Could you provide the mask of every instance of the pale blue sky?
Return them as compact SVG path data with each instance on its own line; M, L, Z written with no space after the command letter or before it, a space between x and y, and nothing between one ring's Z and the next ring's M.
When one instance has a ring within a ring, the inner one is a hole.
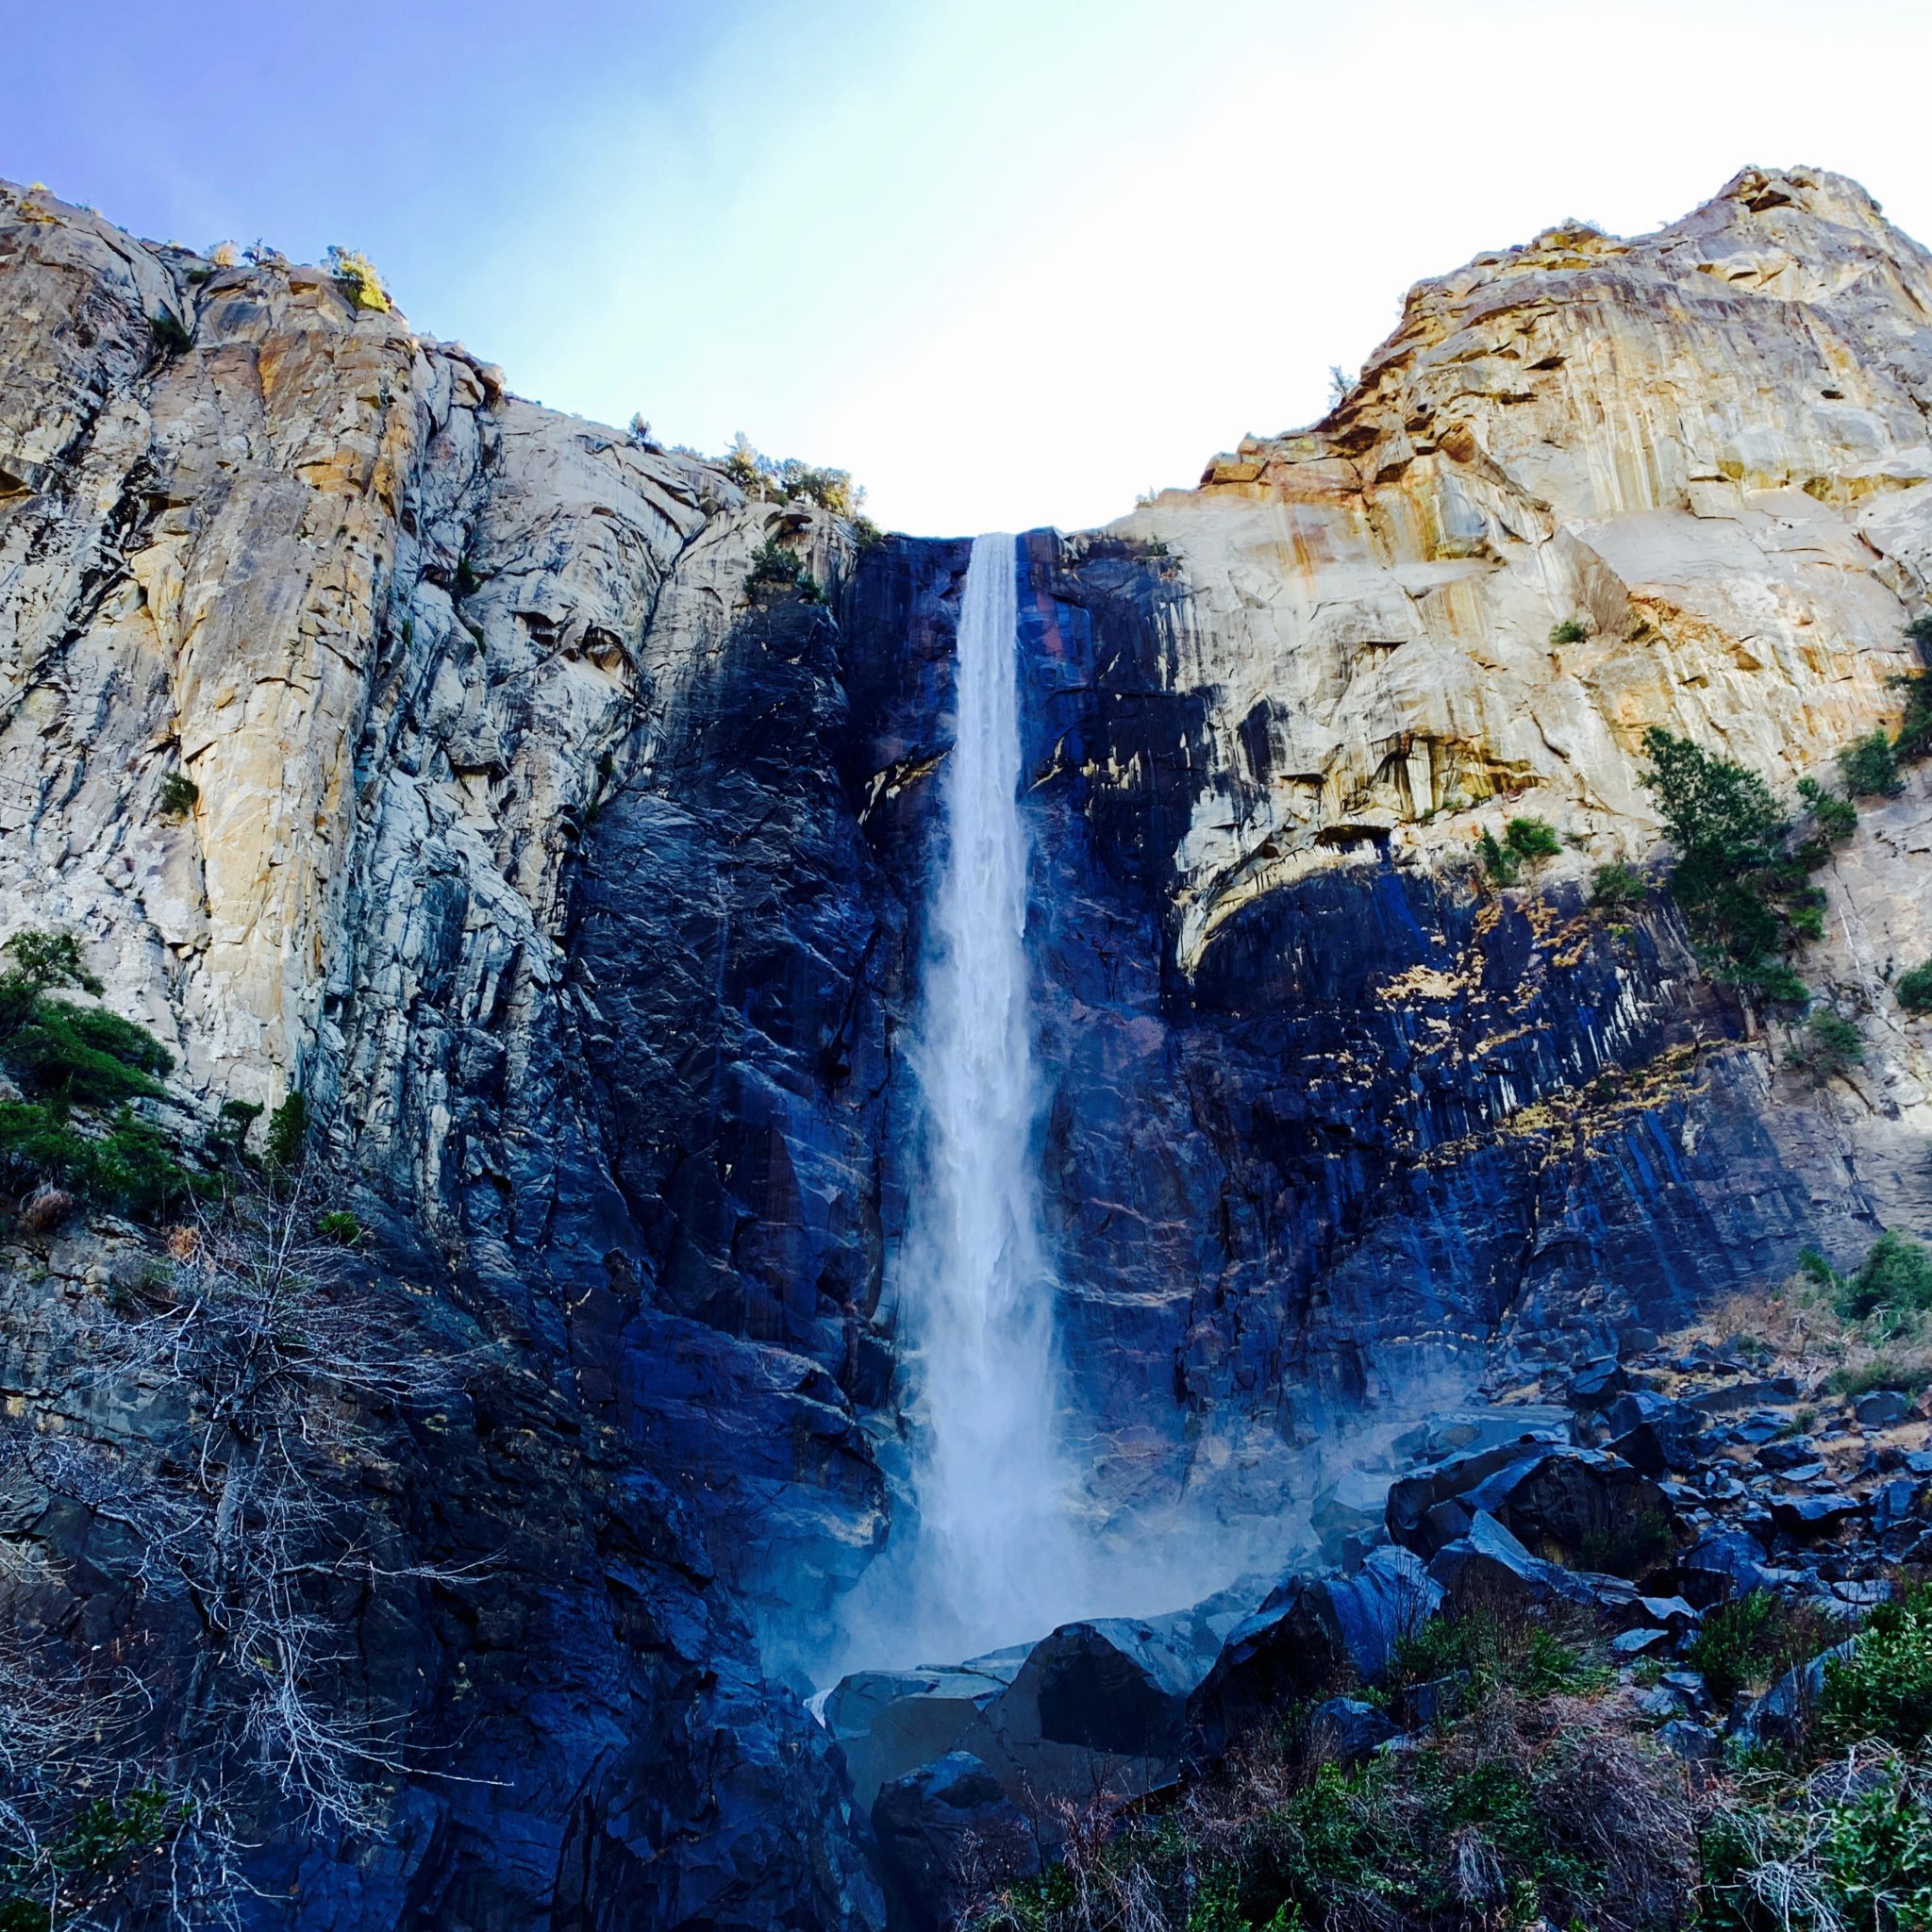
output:
M1808 161L1857 175L1915 234L1932 238L1932 177L1923 140L1932 8L1873 0L1676 0L1676 4L1249 0L1073 0L560 5L73 0L9 10L0 78L0 175L36 180L158 239L265 241L303 258L336 241L369 252L414 324L501 362L517 391L620 424L641 409L664 437L719 450L740 427L769 452L850 466L884 524L931 533L1109 520L1147 486L1191 482L1212 452L1317 413L1331 361L1356 367L1391 325L1406 285L1572 213L1629 233L1678 215L1748 161Z

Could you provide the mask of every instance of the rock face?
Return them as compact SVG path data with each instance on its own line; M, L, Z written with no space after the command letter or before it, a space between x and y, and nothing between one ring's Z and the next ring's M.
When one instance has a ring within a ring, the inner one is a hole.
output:
M370 1231L362 1292L460 1355L462 1399L397 1423L378 1517L409 1562L488 1583L346 1604L349 1647L411 1716L411 1757L363 1838L282 1830L262 1853L263 1923L486 1928L873 1924L867 1815L888 1819L908 1870L1008 1801L1028 1752L1118 1754L1098 1682L1149 1685L1166 1776L1202 1670L1118 1619L1079 1625L1024 1683L927 1689L918 1736L969 1755L940 1777L882 1751L863 1800L800 1695L846 1588L884 1541L903 1448L887 1258L918 1174L896 1030L909 1013L950 721L952 635L966 544L858 536L821 510L747 497L721 470L517 400L495 370L276 257L229 268L134 239L42 192L0 192L0 928L72 928L114 1010L155 1030L179 1059L163 1119L191 1138L227 1102L310 1101L316 1166ZM1738 756L1784 791L1894 709L1932 540L1932 263L1850 182L1798 169L1744 174L1684 223L1635 242L1562 229L1412 291L1400 328L1323 425L1242 447L1106 532L1023 539L1022 679L1046 1210L1095 1524L1175 1551L1178 1602L1258 1540L1278 1558L1320 1487L1341 1536L1340 1424L1445 1407L1489 1366L1612 1357L1619 1331L1784 1272L1806 1242L1853 1260L1882 1224L1924 1228L1925 1039L1886 980L1932 953L1927 777L1874 808L1833 863L1810 980L1866 1015L1866 1064L1822 1089L1783 1069L1782 1043L1704 977L1664 897L1614 923L1584 905L1588 868L1655 846L1637 744L1658 723ZM4 1230L5 1392L14 1412L140 1456L148 1422L51 1401L117 1253L155 1238L75 1218ZM89 1543L85 1507L42 1491L5 1531L51 1565L36 1621L75 1650L160 1617ZM1524 889L1483 890L1466 867L1474 838L1528 811L1571 841ZM1530 1489L1489 1500L1563 1553L1615 1525ZM772 540L802 558L827 594L749 593L751 553Z

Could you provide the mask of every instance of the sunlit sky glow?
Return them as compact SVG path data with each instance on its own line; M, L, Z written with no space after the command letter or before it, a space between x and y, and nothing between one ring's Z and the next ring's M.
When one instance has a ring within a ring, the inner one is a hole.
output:
M14 11L0 69L0 174L49 187L155 239L264 241L299 258L339 241L373 257L414 325L500 362L517 392L618 425L641 410L662 438L719 451L741 427L769 453L850 467L881 524L928 534L1108 521L1148 487L1192 483L1210 454L1319 413L1331 362L1356 368L1392 325L1406 285L1573 214L1634 233L1680 215L1746 163L1812 162L1857 175L1909 231L1932 239L1932 176L1923 142L1932 8L1851 0L1697 4L1364 4L868 0L413 4L413 0L176 0L166 6L73 1Z

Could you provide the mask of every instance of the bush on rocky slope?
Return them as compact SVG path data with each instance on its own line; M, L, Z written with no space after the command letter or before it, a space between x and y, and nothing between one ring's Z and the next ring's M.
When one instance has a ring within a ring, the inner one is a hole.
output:
M1641 780L1651 790L1678 856L1670 887L1713 974L1748 993L1775 1001L1804 1001L1807 988L1789 963L1792 951L1822 930L1823 894L1808 885L1808 875L1827 856L1824 841L1793 848L1791 825L1757 775L1659 727L1651 727L1643 741L1651 765Z
M84 1198L144 1216L158 1215L191 1193L194 1185L174 1141L157 1124L135 1113L132 1103L160 1099L173 1057L146 1029L103 1008L84 1007L54 995L62 988L97 994L101 982L87 971L74 936L29 930L14 935L0 951L0 1063L19 1097L0 1099L0 1161L23 1186L70 1190Z

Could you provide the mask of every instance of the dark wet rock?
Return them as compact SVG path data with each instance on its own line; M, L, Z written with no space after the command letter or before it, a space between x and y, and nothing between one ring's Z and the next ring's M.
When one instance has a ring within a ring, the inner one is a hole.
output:
M1706 1537L1678 1557L1676 1569L1681 1590L1689 1601L1706 1609L1728 1597L1769 1587L1766 1548L1757 1539L1741 1529L1732 1529Z
M1486 1513L1476 1514L1466 1535L1439 1551L1429 1565L1429 1575L1444 1589L1446 1607L1457 1612L1466 1607L1502 1603L1531 1612L1560 1605L1579 1609L1614 1627L1627 1627L1648 1622L1640 1595L1629 1582L1608 1575L1572 1571L1534 1556L1506 1527Z
M1754 1380L1729 1383L1720 1388L1698 1391L1688 1398L1689 1407L1708 1417L1730 1416L1741 1411L1759 1409L1768 1404L1794 1403L1798 1396L1796 1384L1790 1377L1781 1377L1772 1381Z
M1778 1498L1773 1505L1773 1519L1778 1529L1800 1539L1833 1535L1864 1507L1857 1497L1840 1492Z
M1604 1424L1615 1454L1652 1478L1694 1470L1700 1462L1700 1438L1707 1424L1705 1417L1693 1407L1644 1391L1630 1391L1618 1397L1604 1412Z
M1214 1656L1193 1621L1108 1619L1064 1625L1030 1649L1009 1684L987 1703L959 1742L990 1767L1009 1795L1036 1817L1041 1804L1055 1795L1084 1795L1101 1788L1134 1796L1159 1788L1177 1776L1190 1734L1190 1700Z
M1850 1640L1823 1653L1807 1663L1790 1670L1742 1712L1734 1728L1737 1736L1745 1743L1797 1744L1811 1721L1824 1689L1826 1669L1831 1660L1847 1658L1855 1646Z
M1399 1735L1399 1728L1381 1709L1358 1700L1342 1697L1324 1701L1308 1715L1307 1745L1311 1755L1352 1766L1367 1758L1381 1745Z
M1909 1412L1911 1400L1906 1395L1894 1391L1874 1391L1858 1397L1854 1406L1853 1412L1857 1422L1866 1428L1889 1428L1904 1421Z
M954 1908L974 1889L1010 1881L1040 1871L1040 1847L1033 1824L985 1763L966 1751L953 1751L882 1788L872 1808L871 1820L893 1907L893 1924L907 1932L935 1932L952 1923Z
M1387 1545L1373 1552L1354 1577L1293 1578L1272 1594L1259 1612L1235 1628L1189 1704L1188 1718L1197 1748L1214 1753L1255 1721L1289 1701L1352 1683L1374 1684L1388 1672L1397 1641L1418 1629L1441 1604L1441 1592L1411 1552Z
M1670 1634L1666 1629L1651 1624L1642 1624L1619 1633L1610 1640L1609 1648L1613 1658L1623 1660L1648 1654L1668 1644L1671 1641Z
M1617 1357L1611 1356L1587 1363L1571 1378L1566 1397L1574 1407L1589 1410L1604 1407L1629 1387L1629 1377Z
M1024 1646L949 1668L906 1672L860 1671L842 1679L824 1699L824 1724L842 1753L859 1808L869 1809L880 1788L949 1753L971 1724L1013 1679L1027 1655Z
M1655 1562L1667 1547L1673 1509L1657 1483L1617 1457L1573 1448L1538 1447L1509 1455L1507 1444L1407 1479L1391 1491L1389 1513L1391 1535L1426 1557L1466 1534L1474 1516L1486 1512L1534 1552L1572 1566Z

